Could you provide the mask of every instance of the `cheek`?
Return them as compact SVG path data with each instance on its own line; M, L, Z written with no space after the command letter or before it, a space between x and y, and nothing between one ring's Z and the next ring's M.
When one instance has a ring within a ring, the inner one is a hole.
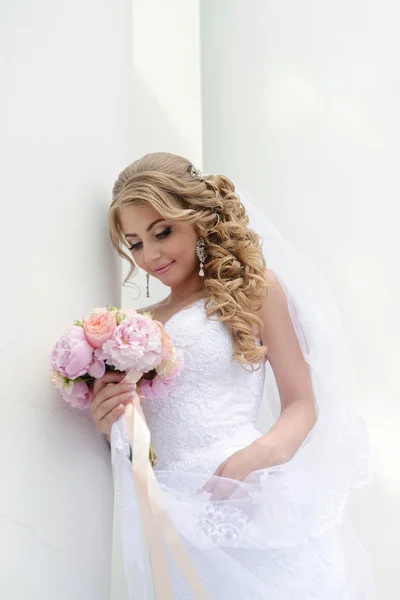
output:
M195 245L193 245L193 241L183 236L180 240L175 240L171 246L170 250L173 251L174 258L179 261L186 264L191 264L195 258Z

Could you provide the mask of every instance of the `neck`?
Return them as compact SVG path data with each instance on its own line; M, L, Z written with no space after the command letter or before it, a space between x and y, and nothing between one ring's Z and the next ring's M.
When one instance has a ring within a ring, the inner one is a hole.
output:
M176 286L172 287L169 295L166 299L167 302L173 304L178 304L197 297L202 297L204 294L204 278L199 276L197 273L195 273L183 282Z

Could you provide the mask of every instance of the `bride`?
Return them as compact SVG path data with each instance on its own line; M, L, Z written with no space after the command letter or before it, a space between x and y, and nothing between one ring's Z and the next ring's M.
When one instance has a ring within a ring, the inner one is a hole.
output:
M351 407L356 391L351 362L335 305L321 277L277 232L262 213L226 176L201 174L187 159L167 153L152 153L126 167L115 184L110 212L110 236L116 251L130 262L129 280L137 266L146 271L148 296L151 274L171 289L167 298L144 309L160 322L183 356L184 366L166 398L147 399L141 406L158 459L154 471L173 530L184 548L187 571L177 569L177 549L166 536L161 544L167 555L168 573L164 570L162 583L146 578L147 545L153 542L145 526L136 487L132 485L132 468L123 416L135 395L135 386L122 380L126 374L109 372L94 385L92 412L99 431L111 437L116 493L122 516L125 568L130 598L151 599L153 584L157 599L268 600L358 600L372 597L369 563L347 524L344 510L350 489L369 479L368 447L362 421L354 415ZM261 433L257 420L262 409L267 424ZM193 572L201 580L195 589Z

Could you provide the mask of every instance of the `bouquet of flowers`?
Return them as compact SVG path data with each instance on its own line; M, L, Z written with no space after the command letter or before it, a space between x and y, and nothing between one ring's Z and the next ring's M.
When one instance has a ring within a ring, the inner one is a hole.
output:
M115 370L134 374L134 380L140 388L144 399L165 398L169 387L174 381L183 366L182 353L175 349L170 338L160 322L152 318L150 313L140 313L131 309L126 310L114 306L95 308L87 318L75 321L74 325L66 330L51 352L51 362L53 371L50 382L60 390L62 398L73 407L83 409L89 408L92 398L92 385L95 379L101 378L107 370ZM153 467L156 461L154 450L150 447L150 459Z

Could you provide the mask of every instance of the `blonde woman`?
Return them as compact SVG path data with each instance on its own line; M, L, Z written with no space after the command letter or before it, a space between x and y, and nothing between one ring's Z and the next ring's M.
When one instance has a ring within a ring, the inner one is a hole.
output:
M231 600L358 600L369 597L371 584L368 562L344 525L344 509L350 488L368 480L368 449L362 422L351 413L350 402L356 390L340 322L326 286L310 265L284 240L252 202L237 192L232 181L221 175L203 175L187 159L167 153L146 154L123 171L115 183L110 211L110 236L116 251L130 262L129 281L139 267L147 273L147 294L155 277L171 289L166 299L143 308L163 323L175 346L183 351L185 367L165 398L144 402L142 408L158 458L154 471L168 512L184 546L184 558L174 563L178 551L165 536L162 549L168 554L169 575L154 584L157 598ZM127 581L130 597L146 600L152 597L145 571L146 557L140 537L155 547L131 485L127 451L120 452L122 436L113 425L132 401L132 388L122 382L123 375L108 374L95 385L92 412L99 430L109 436L113 431L113 452L117 489L122 508ZM261 432L255 422L262 407L267 424ZM152 566L161 570L152 554Z

